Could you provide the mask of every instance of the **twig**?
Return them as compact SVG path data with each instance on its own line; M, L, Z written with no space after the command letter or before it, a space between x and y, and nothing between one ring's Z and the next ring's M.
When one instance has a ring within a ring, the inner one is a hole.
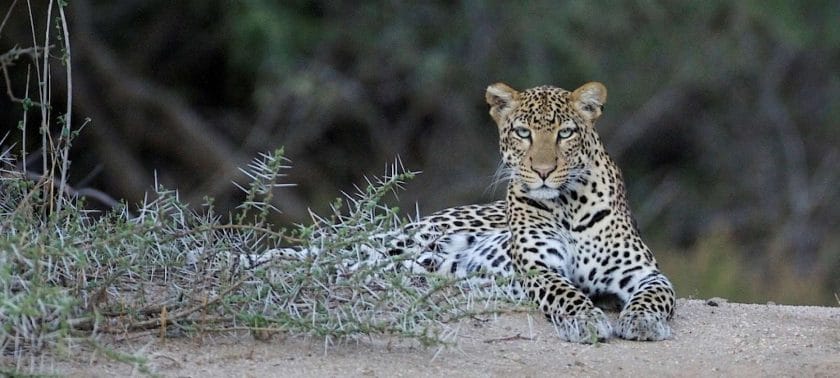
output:
M74 189L71 185L65 185L61 192L65 195L76 198L92 198L109 207L113 208L121 205L121 202L101 191L91 188ZM56 185L55 180L38 174L34 172L27 172L27 178L37 182L44 182L54 186Z
M50 103L50 86L49 84L51 76L49 70L49 66L50 36L52 17L52 11L53 1L49 1L46 18L46 34L44 40L43 63L43 67L35 63L36 71L36 77L38 80L38 93L41 103L45 105ZM48 106L41 106L39 109L41 113L42 157L42 172L48 172L48 145L48 141L52 142L49 137L49 111ZM27 4L30 18L30 28L32 33L33 45L37 46L36 28L35 27L31 4L27 0ZM49 198L53 198L51 192Z
M6 23L8 20L13 10L16 5L18 0L13 0L12 4L9 7L4 17L2 22L0 24L0 36L2 36L2 32L5 27Z
M180 308L182 306L177 303L167 304L157 304L146 307L142 309L129 311L123 311L101 312L100 315L107 317L112 317L125 316L131 314L138 314L146 316L149 316L161 313L164 307L166 307L171 310L172 309Z
M148 329L148 330L129 332L124 333L124 335L120 337L115 337L114 341L121 342L142 337L156 334L159 331L155 329Z
M65 60L66 82L66 111L64 117L64 123L61 128L60 137L63 141L61 148L61 162L59 188L59 193L63 194L66 184L69 165L69 160L68 156L73 132L72 123L73 94L72 71L72 66L69 31L63 5L58 6L61 24L61 31L63 34ZM57 205L58 211L60 214L63 207L64 200L63 196L59 198Z
M204 303L169 314L167 318L169 322L180 320L201 309L210 307L221 299L225 297L232 291L240 286L245 282L251 278L249 276L241 279L229 287L212 299ZM150 319L134 323L128 324L126 328L118 330L103 329L102 332L109 333L122 332L134 330L142 330L161 325L161 319L157 317ZM70 320L67 322L71 327L77 330L92 330L95 319L94 317L84 317Z
M484 340L485 343L494 343L507 341L522 340L532 341L535 339L532 337L525 337L523 336L519 333L515 334L517 335L511 336Z
M22 55L30 55L34 61L40 56L39 51L45 50L42 47L37 46L23 49L16 47L5 53L0 56L0 70L2 70L6 87L6 93L11 101L22 104L26 102L37 107L43 107L43 102L33 101L28 98L28 87L29 81L27 75L27 95L23 98L19 98L13 93L11 80L8 71L8 67L13 65L16 60Z

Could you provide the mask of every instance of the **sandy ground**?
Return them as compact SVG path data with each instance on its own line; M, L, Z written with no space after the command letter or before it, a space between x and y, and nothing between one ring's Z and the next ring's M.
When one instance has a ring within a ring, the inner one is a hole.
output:
M181 377L346 376L386 377L397 376L795 376L840 377L840 308L736 304L718 300L716 307L699 300L679 300L677 313L672 323L674 339L658 342L633 342L615 339L595 345L578 345L560 341L549 324L540 317L523 314L502 316L496 319L475 319L461 324L459 347L442 350L422 348L394 340L367 340L330 346L325 353L324 341L275 336L267 341L258 341L247 335L161 340L149 337L113 344L118 350L146 355L154 372L163 376ZM39 371L78 376L126 376L140 373L128 364L115 362L98 355L80 352L78 357L48 363Z

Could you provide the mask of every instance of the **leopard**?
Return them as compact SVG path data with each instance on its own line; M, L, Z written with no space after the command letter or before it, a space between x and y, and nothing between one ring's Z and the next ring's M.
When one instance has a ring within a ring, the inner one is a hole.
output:
M400 267L413 272L454 276L471 280L494 281L495 277L513 277L512 294L532 302L554 325L560 338L569 342L590 343L616 337L629 340L658 341L673 337L669 323L675 312L675 291L670 281L661 271L651 250L642 239L630 208L621 170L608 154L595 128L607 98L607 88L600 82L589 82L572 91L546 85L519 91L503 83L491 84L484 92L490 115L498 128L501 163L498 173L507 184L505 198L491 203L465 205L441 210L380 237L388 239L387 248L367 253L367 261L374 261L401 256ZM605 308L619 310L615 328L604 312ZM298 255L316 252L297 250Z
M661 271L651 250L642 239L629 205L622 172L608 154L594 126L602 114L607 97L606 86L597 82L589 82L572 91L552 86L540 86L520 92L503 83L490 84L485 95L491 117L498 127L503 176L509 178L505 200L482 205L469 205L443 210L421 219L414 227L419 230L417 242L427 247L415 260L425 271L465 276L481 271L503 275L517 274L526 296L558 327L558 334L567 341L586 342L617 336L624 339L658 341L672 337L669 323L675 312L675 292L670 281ZM621 308L614 331L602 309L594 304L601 298L613 298Z

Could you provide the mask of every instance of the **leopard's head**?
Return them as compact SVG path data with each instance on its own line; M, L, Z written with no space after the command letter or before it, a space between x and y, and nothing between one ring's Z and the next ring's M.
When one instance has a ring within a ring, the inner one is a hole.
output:
M500 134L500 147L504 166L515 186L519 184L525 195L534 199L550 199L558 196L564 185L583 174L590 168L598 152L594 149L601 144L593 126L601 113L608 94L605 86L597 82L590 82L571 92L560 88L545 86L528 89L520 92L500 82L487 87L486 100L490 106L490 114L497 124Z

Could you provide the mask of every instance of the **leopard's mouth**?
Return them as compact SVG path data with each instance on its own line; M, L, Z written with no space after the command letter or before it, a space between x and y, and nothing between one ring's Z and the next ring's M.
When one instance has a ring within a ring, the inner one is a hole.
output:
M527 188L526 195L532 199L541 200L546 200L553 199L559 196L560 192L559 189L550 187L547 185L543 184L536 188Z
M513 178L517 182L521 189L521 193L525 195L526 197L537 200L552 200L560 196L562 185L557 185L550 179L539 179L532 177L527 177L522 175L518 175Z

